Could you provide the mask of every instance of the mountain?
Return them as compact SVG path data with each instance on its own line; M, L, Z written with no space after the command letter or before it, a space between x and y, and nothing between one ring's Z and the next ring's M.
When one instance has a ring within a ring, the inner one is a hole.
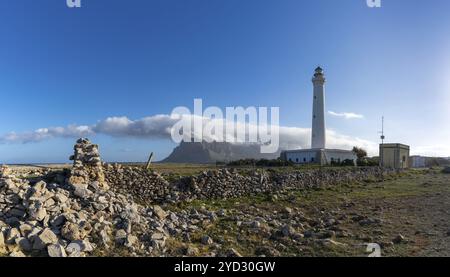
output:
M209 143L204 141L202 142L186 142L182 141L167 158L160 162L173 163L205 163L228 162L243 159L274 159L278 158L280 154L279 152L271 154L260 154L260 145L256 144L234 144L226 142L213 142Z

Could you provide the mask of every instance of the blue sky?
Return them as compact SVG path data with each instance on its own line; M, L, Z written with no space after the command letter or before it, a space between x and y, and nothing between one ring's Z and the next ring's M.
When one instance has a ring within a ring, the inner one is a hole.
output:
M125 116L131 120L162 114L169 114L173 108L180 105L192 108L194 98L202 98L205 106L280 106L280 123L284 126L309 128L311 124L312 92L311 77L316 66L321 64L327 77L326 98L327 111L363 114L363 119L348 119L327 114L327 128L345 136L377 143L382 114L386 117L386 135L388 141L410 144L413 153L446 156L450 156L449 138L450 102L450 2L446 0L382 0L382 8L368 9L365 0L149 0L83 0L81 9L68 9L64 0L0 0L0 84L1 110L0 137L12 132L25 133L41 128L75 125L92 125L111 116ZM104 159L111 161L143 161L152 150L160 160L169 154L175 144L168 139L157 137L112 136L107 134L96 134L90 138L100 145ZM0 163L66 162L76 137L62 136L27 143L0 140Z

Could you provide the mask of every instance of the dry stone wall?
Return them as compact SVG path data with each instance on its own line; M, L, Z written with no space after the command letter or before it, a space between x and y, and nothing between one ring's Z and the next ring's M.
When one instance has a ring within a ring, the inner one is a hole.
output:
M118 164L111 165L110 163L104 166L105 179L110 185L112 189L133 195L134 198L142 202L156 202L161 203L179 199L178 195L179 195L176 185L171 184L160 175L159 173L150 171L142 167L134 167L122 166Z
M160 174L138 167L109 166L104 169L106 179L112 188L132 194L138 201L162 203L182 201L190 201L196 199L222 199L256 195L262 193L273 193L291 190L296 190L320 188L331 186L342 183L347 183L369 179L381 180L384 176L397 172L393 170L376 167L364 168L315 170L288 172L277 172L266 170L249 170L245 172L239 172L235 169L225 169L206 171L196 176L185 177L176 181L168 182Z

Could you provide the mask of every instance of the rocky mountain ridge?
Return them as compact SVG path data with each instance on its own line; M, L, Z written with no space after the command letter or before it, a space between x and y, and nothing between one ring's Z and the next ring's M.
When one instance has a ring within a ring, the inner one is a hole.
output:
M220 162L228 162L243 159L275 159L279 157L280 152L269 154L264 154L260 153L260 145L256 144L234 144L226 142L213 142L209 143L204 141L202 142L186 142L182 141L173 151L169 156L161 161L167 163L191 163L204 164Z

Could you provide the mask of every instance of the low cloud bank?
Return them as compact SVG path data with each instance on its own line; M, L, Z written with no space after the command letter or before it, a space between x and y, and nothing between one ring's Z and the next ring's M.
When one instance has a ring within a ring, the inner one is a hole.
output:
M101 134L117 137L124 137L150 139L171 139L171 127L180 120L169 115L156 115L136 120L132 120L126 117L109 117L90 126L84 125L70 125L66 127L56 127L42 128L31 132L17 133L13 132L0 136L0 143L33 143L54 138L76 138ZM310 147L311 131L309 128L303 128L280 126L279 129L281 149L298 149ZM368 150L369 154L374 155L377 153L377 144L373 142L340 134L332 130L327 130L327 148L351 149L354 146L362 147ZM183 120L191 120L190 116L183 116ZM249 132L256 130L255 128L248 128ZM217 138L210 138L213 140Z

